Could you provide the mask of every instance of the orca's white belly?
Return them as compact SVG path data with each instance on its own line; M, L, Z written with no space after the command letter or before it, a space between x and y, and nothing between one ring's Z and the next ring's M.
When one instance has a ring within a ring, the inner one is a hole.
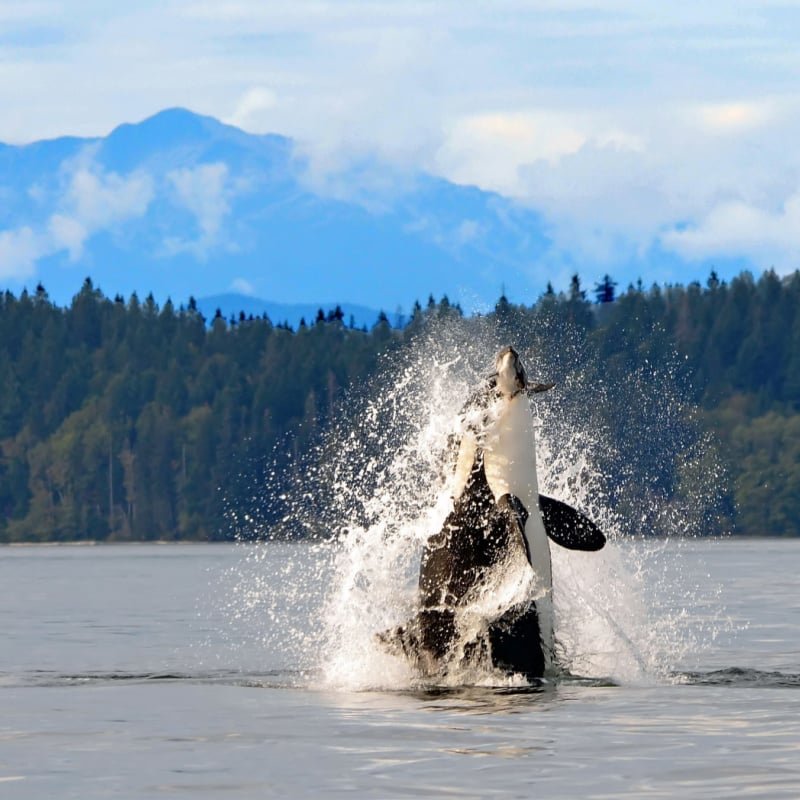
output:
M535 448L535 433L529 402L524 392L501 403L496 417L487 428L483 445L485 471L488 484L496 501L505 494L512 494L522 502L529 514L525 527L525 535L531 557L531 564L535 577L532 589L536 600L543 643L550 645L545 647L545 659L550 662L553 638L552 579L550 548L540 510Z
M492 420L486 430L483 447L487 480L496 500L504 494L509 493L519 498L529 511L538 506L538 483L536 471L535 436L532 417L527 399L521 392L515 397L499 404L496 419Z

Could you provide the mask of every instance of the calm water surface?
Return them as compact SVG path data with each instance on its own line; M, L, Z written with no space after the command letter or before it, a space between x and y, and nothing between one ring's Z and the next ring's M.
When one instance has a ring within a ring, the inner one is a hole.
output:
M686 626L723 608L731 626L677 666L677 675L628 685L607 685L602 681L573 681L531 689L462 688L445 691L347 692L325 689L314 673L313 658L299 657L296 641L283 640L279 628L300 630L320 599L304 588L274 617L235 613L250 602L236 593L243 571L260 571L292 584L317 556L305 546L268 545L261 560L243 566L243 549L223 546L0 547L0 798L302 797L434 797L655 798L800 797L800 594L797 582L800 541L694 542L683 547L679 570L696 585L721 586L722 595L686 608ZM325 592L326 572L319 569L318 594Z

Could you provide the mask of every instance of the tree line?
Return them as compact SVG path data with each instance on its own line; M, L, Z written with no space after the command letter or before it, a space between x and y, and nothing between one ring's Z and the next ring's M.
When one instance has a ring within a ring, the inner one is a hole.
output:
M397 330L383 313L370 331L352 328L334 308L296 330L263 317L204 320L191 299L186 306L158 305L152 297L108 298L87 279L68 307L54 305L41 285L34 293L0 294L0 541L78 540L223 539L232 536L228 510L250 504L265 453L286 454L269 468L290 470L292 457L327 423L348 387L369 380L384 353L407 346L426 325L449 318L466 327L477 323L445 298L415 305L408 323ZM548 289L533 306L517 305L502 296L489 318L510 331L568 329L584 366L598 382L621 385L644 364L670 368L670 379L681 383L699 411L699 423L715 433L729 477L718 524L751 534L800 535L800 272L783 279L769 271L757 279L745 272L726 284L712 273L705 286L630 286L619 294L608 275L595 289L596 302L591 302L576 275L566 293ZM692 482L678 456L655 446L641 448L634 456L661 481L664 495L681 495ZM632 410L611 405L598 409L604 424L623 442Z

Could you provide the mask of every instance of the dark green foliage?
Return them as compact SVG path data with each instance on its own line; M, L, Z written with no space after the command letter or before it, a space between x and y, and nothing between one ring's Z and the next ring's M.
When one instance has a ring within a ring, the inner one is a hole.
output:
M134 294L128 302L106 299L88 278L68 309L54 307L41 286L35 296L5 294L0 297L0 541L24 540L217 538L228 534L224 508L252 490L253 477L277 442L296 430L295 446L301 446L326 419L342 389L371 372L379 350L392 346L399 336L383 317L371 335L345 328L341 308L335 308L310 328L305 326L295 335L288 326L274 327L268 319L247 319L240 315L231 325L219 313L208 328L193 300L177 311L169 300L159 309L151 295L142 304Z
M153 298L107 299L88 278L68 309L54 307L41 285L33 295L0 295L0 541L30 540L219 538L231 535L230 508L247 508L266 454L275 453L279 468L291 469L292 456L316 438L348 386L367 383L381 353L410 341L427 322L461 318L459 306L430 297L426 308L416 301L405 329L394 329L383 312L369 333L345 324L341 309L320 310L313 325L301 324L296 333L286 324L239 316L228 323L219 312L208 327L192 298L177 310L169 300L159 309ZM707 426L716 432L731 480L725 514L750 534L800 535L800 272L782 280L770 271L757 280L745 272L726 285L713 272L704 289L700 286L632 287L609 303L589 304L576 274L566 294L556 294L550 285L534 307L516 306L502 295L492 315L500 333L514 342L533 328L553 346L548 362L557 370L582 370L586 380L615 385L656 366L673 381L689 388ZM695 477L678 455L655 448L622 453L632 472L657 476L644 490L670 498L688 490ZM604 406L590 410L615 442L622 443L653 409L627 407L609 391ZM261 511L266 525L279 519L278 507ZM615 285L608 275L598 287L610 299ZM631 498L611 497L622 510Z

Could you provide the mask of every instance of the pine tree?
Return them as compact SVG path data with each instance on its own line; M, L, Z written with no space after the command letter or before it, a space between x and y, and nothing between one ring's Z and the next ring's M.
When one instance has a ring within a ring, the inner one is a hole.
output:
M596 299L599 304L605 304L614 302L615 298L615 288L617 284L611 278L607 273L601 281L595 285L595 295ZM578 292L580 290L578 284Z

